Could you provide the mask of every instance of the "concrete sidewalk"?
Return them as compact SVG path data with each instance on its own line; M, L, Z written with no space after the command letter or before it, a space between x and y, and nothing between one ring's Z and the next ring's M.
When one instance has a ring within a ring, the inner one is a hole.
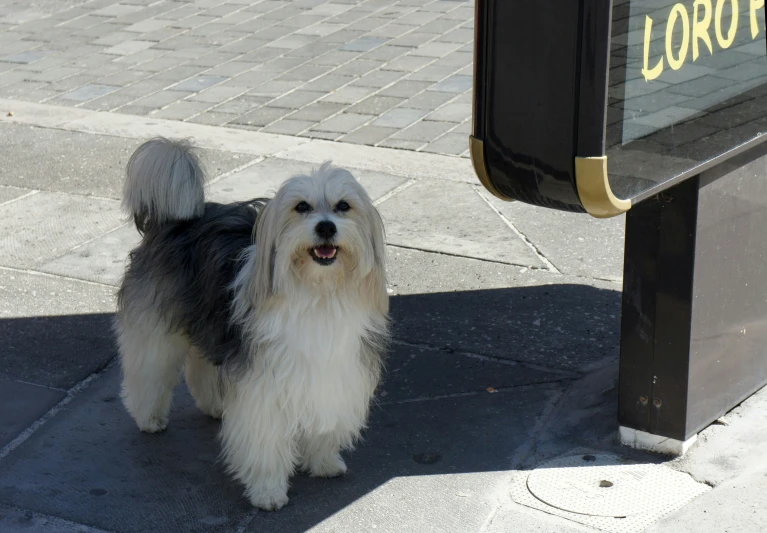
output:
M622 218L600 221L588 217L496 201L479 187L465 158L360 146L86 110L0 100L0 342L0 531L78 532L241 531L544 532L595 531L519 504L509 496L515 477L545 460L582 449L609 452L640 463L659 464L662 459L615 446L617 355L620 313ZM143 140L156 134L193 136L206 150L210 199L228 201L266 194L291 174L327 159L351 168L375 200L386 222L395 342L365 440L347 459L350 471L343 479L317 480L299 476L293 479L290 504L277 514L251 509L238 485L225 475L218 460L217 424L197 411L184 387L179 387L168 431L157 435L140 434L118 399L119 372L109 323L126 254L139 237L118 211L122 173L130 153ZM730 415L730 425L710 427L687 457L669 465L715 488L651 527L651 531L704 531L738 531L763 531L767 524L763 503L767 466L757 447L767 436L766 394L760 393Z

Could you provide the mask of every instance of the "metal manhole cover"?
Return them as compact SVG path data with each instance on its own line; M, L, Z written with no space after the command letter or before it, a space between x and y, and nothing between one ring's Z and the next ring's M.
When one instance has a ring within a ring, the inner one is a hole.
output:
M529 492L542 502L552 507L578 514L605 517L625 517L646 512L654 505L651 499L643 498L647 490L649 477L653 477L653 466L645 464L627 464L614 455L602 454L563 457L544 463L531 472L527 479L527 485Z

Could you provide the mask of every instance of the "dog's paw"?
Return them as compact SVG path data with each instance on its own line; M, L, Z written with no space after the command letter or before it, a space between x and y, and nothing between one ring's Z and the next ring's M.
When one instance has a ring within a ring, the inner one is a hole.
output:
M312 465L309 469L310 477L333 478L344 475L347 471L347 467L343 459L339 456L328 458L318 464Z
M202 412L208 416L217 420L221 420L223 417L223 407L206 407L198 406Z
M167 427L168 423L168 417L150 417L147 421L138 423L139 428L142 432L151 433L156 433L164 431Z
M278 490L273 491L255 490L249 490L247 495L252 505L260 509L267 511L276 511L280 509L288 503L289 499L286 492Z

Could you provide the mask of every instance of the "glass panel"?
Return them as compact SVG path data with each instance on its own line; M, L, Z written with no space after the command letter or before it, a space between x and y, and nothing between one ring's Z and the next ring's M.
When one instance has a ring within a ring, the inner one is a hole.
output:
M606 145L611 188L619 198L635 198L662 189L665 182L689 172L716 157L767 132L767 47L764 0L614 0Z

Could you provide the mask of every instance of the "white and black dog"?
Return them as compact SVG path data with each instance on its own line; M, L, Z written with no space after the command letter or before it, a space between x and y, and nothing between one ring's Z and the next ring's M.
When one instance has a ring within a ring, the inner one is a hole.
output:
M143 432L158 432L166 428L174 388L184 367L187 384L201 411L222 420L223 457L231 474L243 483L252 505L274 511L287 503L288 478L298 466L313 476L334 477L347 471L339 451L350 448L365 425L371 400L380 378L389 335L383 224L368 195L348 171L325 164L310 174L288 178L273 198L228 204L204 202L204 174L192 147L186 142L155 138L139 147L128 162L123 203L144 239L131 253L119 294L116 327L124 379L122 393L124 404Z

